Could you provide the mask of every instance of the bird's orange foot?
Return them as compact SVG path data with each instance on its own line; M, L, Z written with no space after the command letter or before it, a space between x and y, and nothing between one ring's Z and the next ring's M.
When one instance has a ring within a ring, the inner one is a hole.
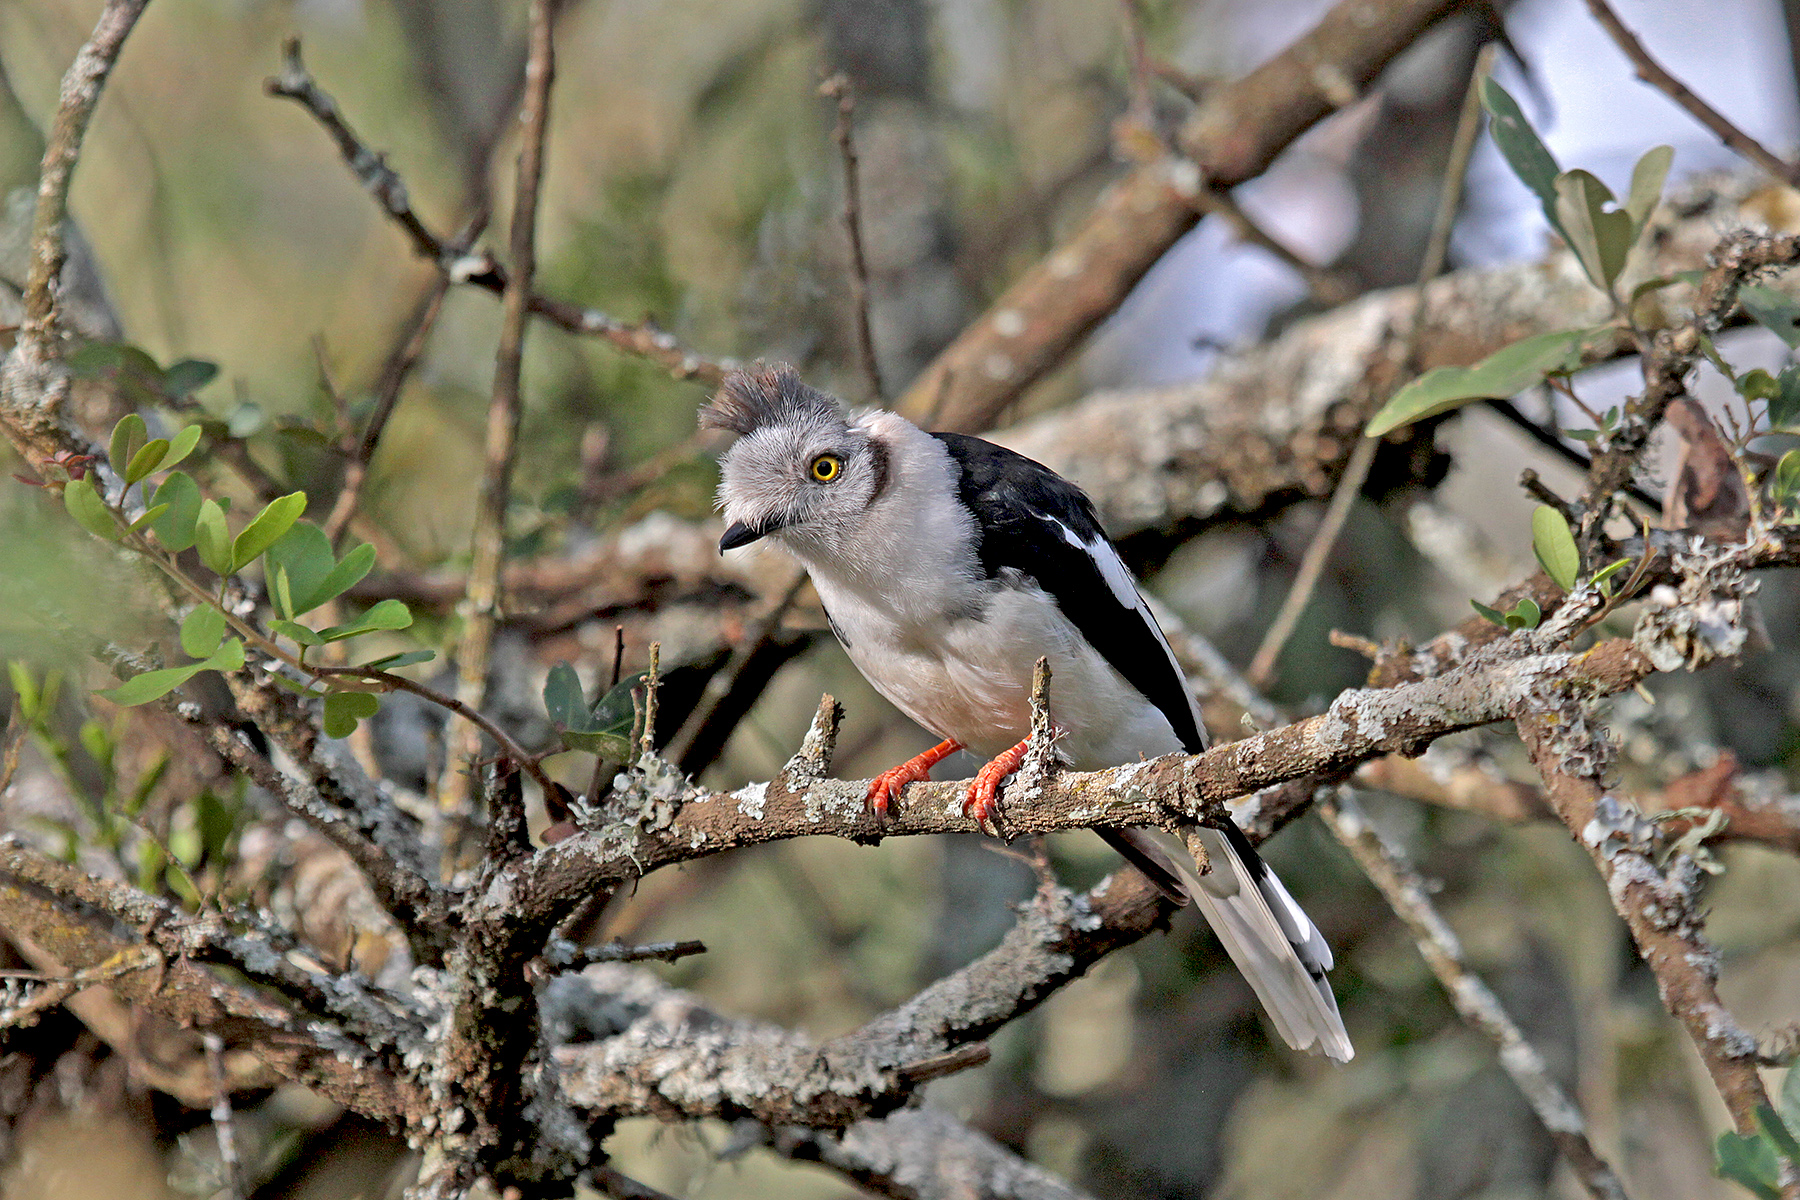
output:
M991 836L1005 838L998 796L1000 784L1008 776L1018 771L1026 755L1029 743L1027 738L983 766L970 786L964 804L964 815L973 819Z
M952 740L947 740L900 765L883 772L872 780L866 795L866 804L879 823L885 823L892 803L908 783L928 781L931 768L964 747Z

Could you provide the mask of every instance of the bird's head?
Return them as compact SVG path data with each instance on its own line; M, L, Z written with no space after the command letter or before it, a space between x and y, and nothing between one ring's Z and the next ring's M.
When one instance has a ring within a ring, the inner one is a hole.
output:
M775 533L795 550L829 553L851 535L887 483L889 447L847 417L841 401L802 382L792 366L777 364L732 373L700 415L701 427L729 430L741 436L722 457L718 505L730 525L719 546L726 551Z

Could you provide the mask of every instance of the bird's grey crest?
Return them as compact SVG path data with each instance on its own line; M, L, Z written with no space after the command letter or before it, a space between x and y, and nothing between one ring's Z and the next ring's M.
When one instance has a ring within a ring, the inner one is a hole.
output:
M700 410L699 421L702 428L727 430L743 436L767 426L786 423L809 423L823 419L844 420L844 408L836 398L804 383L795 369L786 363L762 364L734 372L725 378L717 394Z

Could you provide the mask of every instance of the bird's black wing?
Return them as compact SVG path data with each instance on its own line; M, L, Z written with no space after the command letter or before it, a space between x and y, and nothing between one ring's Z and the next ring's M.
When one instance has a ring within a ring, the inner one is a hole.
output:
M1100 523L1091 501L1079 488L1036 461L973 436L936 432L960 471L959 498L975 515L979 529L978 553L982 570L991 578L1008 568L1028 577L1053 597L1062 612L1115 670L1164 714L1186 751L1204 750L1207 741L1185 680L1165 639Z

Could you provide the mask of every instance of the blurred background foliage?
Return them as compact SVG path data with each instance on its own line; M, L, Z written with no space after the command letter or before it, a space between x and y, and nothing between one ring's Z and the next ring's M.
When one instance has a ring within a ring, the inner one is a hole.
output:
M539 256L541 290L631 320L645 315L707 355L792 359L818 383L858 399L831 107L817 85L836 69L854 80L877 348L896 392L1022 267L1053 246L1121 167L1111 133L1131 94L1120 5L1099 0L570 0L563 15ZM331 430L333 388L358 412L434 273L357 185L306 113L261 93L290 34L356 129L404 175L416 210L446 233L487 207L504 231L522 53L522 6L497 0L156 0L132 39L88 141L72 203L120 334L164 362L195 356L222 368L199 396L280 480L328 492L337 469L308 428ZM933 1085L932 1100L1103 1197L1572 1197L1579 1192L1483 1041L1459 1024L1400 926L1323 829L1304 821L1270 846L1270 856L1339 952L1336 984L1359 1055L1343 1070L1273 1047L1248 990L1192 918L1116 957L996 1038L992 1064ZM1723 1110L1616 921L1585 857L1560 831L1372 798L1378 820L1417 855L1472 957L1573 1092L1640 1200L1731 1196L1709 1171ZM1027 864L975 839L879 847L801 841L653 876L608 918L608 937L705 939L710 952L662 970L719 1007L827 1036L847 1029L993 944L1035 882ZM1504 67L1560 152L1580 146L1607 171L1661 140L1677 145L1676 177L1724 162L1719 148L1666 114L1572 3L1534 0L1452 20L1396 64L1383 92L1309 133L1239 199L1283 239L1366 287L1413 277L1472 56L1501 13L1531 76ZM1328 629L1423 639L1530 567L1522 465L1560 487L1572 477L1492 417L1472 410L1439 437L1454 466L1436 492L1363 503L1281 665L1276 697L1304 709L1361 680L1361 660L1327 644ZM520 558L564 556L654 512L707 514L716 473L692 437L701 387L540 323L528 340L525 423L512 528ZM205 1119L150 1090L67 1015L54 1015L9 1048L59 1062L0 1166L0 1194L22 1199L205 1192ZM374 461L362 509L385 534L384 570L457 569L467 551L499 311L492 296L456 289ZM1092 388L1201 374L1220 345L1254 340L1310 305L1291 272L1206 221L1153 273L1080 359L1034 390L1010 418L1055 407ZM1659 681L1656 707L1629 696L1615 707L1632 782L1653 787L1726 751L1791 781L1800 764L1796 589L1772 578L1762 594L1774 645L1729 671ZM1127 547L1160 596L1240 664L1254 651L1319 518L1308 507ZM1795 140L1795 85L1780 4L1680 2L1626 11L1675 71L1773 145ZM720 785L767 777L790 753L824 689L848 704L839 773L866 776L925 744L822 638L782 669L709 772ZM1728 999L1753 1030L1800 1013L1800 866L1740 845L1711 893ZM278 1089L244 1119L281 1168L259 1196L391 1195L405 1148L293 1089ZM69 529L42 492L0 488L0 564L70 603L76 625L100 636L135 637L132 571ZM59 75L92 24L92 0L0 2L0 191L31 186ZM612 1144L626 1170L683 1197L825 1197L849 1193L839 1178L739 1148L725 1126L673 1129L628 1125ZM1135 7L1153 53L1202 82L1240 74L1317 19L1318 0L1144 0ZM68 737L89 715L79 688L66 686L3 806L7 827L42 833L63 795L141 782L156 752L124 722L107 738ZM1535 255L1544 231L1486 149L1476 163L1452 265ZM0 656L55 668L30 619L0 611ZM1115 866L1096 840L1055 842L1055 869L1080 884ZM1631 390L1628 367L1583 380L1596 408ZM400 723L390 753L427 758L430 727ZM16 281L19 204L9 202L0 273ZM1420 542L1446 526L1468 535L1460 553L1427 557ZM1515 768L1516 749L1496 733L1463 738ZM518 694L530 698L547 665L525 647ZM1749 334L1732 351L1745 367L1776 353ZM1186 101L1159 85L1155 119L1178 120ZM194 794L164 781L148 803L179 808Z

